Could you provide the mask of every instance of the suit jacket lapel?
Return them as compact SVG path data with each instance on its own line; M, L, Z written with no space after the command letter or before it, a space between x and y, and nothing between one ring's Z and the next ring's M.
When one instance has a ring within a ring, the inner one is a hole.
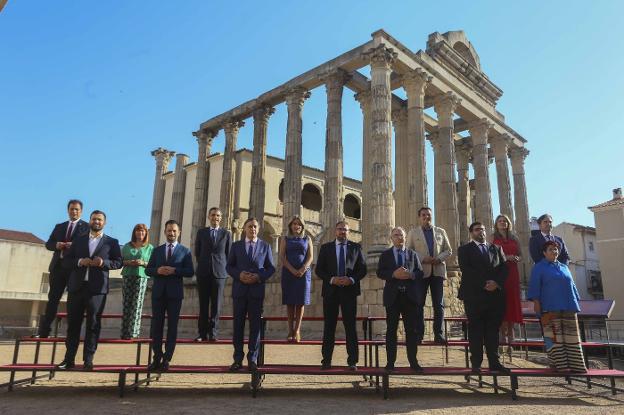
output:
M99 241L94 251L92 256L96 256L101 248L102 248L104 241L104 240L106 237L106 235L102 235L102 236Z
M338 260L336 250L336 240L334 240L331 245L330 249L332 249L332 253L329 258L332 258L333 263L332 264L335 275L339 274L338 273Z

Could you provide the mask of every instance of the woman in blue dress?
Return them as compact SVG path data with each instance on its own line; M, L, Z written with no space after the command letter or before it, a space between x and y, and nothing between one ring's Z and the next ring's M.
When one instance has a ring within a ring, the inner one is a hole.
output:
M288 222L288 235L280 240L279 254L282 265L281 285L282 289L282 303L287 306L288 318L288 341L299 342L301 338L300 329L304 311L304 306L310 304L311 279L311 272L310 268L313 258L313 245L310 237L305 234L305 223L303 219L296 215Z

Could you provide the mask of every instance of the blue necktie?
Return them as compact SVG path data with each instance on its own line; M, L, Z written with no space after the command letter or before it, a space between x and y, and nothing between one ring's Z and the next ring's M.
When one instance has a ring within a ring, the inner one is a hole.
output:
M212 242L214 243L216 240L216 229L212 228L211 229L211 234Z
M254 260L253 259L253 242L250 242L248 247L248 251L247 253L250 261Z
M489 256L486 245L484 244L480 244L480 246L481 252L484 257L488 257L489 259Z
M344 247L344 243L340 243L340 249L338 265L338 272L339 276L345 276L346 274L345 253Z
M402 267L404 263L403 256L403 251L401 250L397 250L397 265L400 267Z

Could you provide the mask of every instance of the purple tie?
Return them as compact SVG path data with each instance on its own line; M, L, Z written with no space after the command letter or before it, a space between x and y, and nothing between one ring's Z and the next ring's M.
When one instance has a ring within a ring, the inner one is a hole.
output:
M248 256L250 261L253 261L253 244L255 244L251 241L249 242L248 251Z
M71 239L71 237L73 229L74 224L71 222L70 222L68 227L65 239L65 242L69 242Z
M167 261L169 261L172 255L173 245L171 244L168 245L167 257Z

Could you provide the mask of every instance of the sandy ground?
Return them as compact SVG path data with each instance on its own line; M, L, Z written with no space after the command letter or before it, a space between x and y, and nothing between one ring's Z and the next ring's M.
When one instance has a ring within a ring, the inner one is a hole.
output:
M581 414L624 414L624 393L613 397L609 391L595 387L589 390L581 384L568 385L563 379L520 379L519 401L511 401L508 379L501 379L502 392L497 395L488 387L478 388L475 383L468 384L460 377L434 378L393 376L390 380L390 399L386 401L360 376L327 377L313 376L267 376L257 398L253 399L250 392L249 375L163 375L159 381L140 388L138 392L128 390L124 398L118 398L116 374L58 373L53 380L40 380L34 385L18 387L11 393L0 389L0 414L42 414L46 415L74 413L101 414L155 414L241 413L250 414L284 413L303 414L395 414L418 413L445 414ZM232 351L231 346L187 345L178 347L172 364L230 364ZM318 364L320 360L320 346L267 346L266 363ZM96 355L95 364L113 363L126 364L135 360L136 346L101 345ZM423 366L446 366L442 349L420 348L419 359ZM10 363L13 353L13 343L0 344L0 364ZM510 367L533 367L537 365L521 358L522 353L516 352L512 362L504 362ZM464 366L463 350L451 350L449 366ZM32 361L34 347L22 346L20 362ZM346 357L344 347L336 347L334 364L344 364ZM42 347L41 359L49 362L51 346ZM404 349L399 348L398 367L406 364ZM0 373L0 384L8 380L8 373ZM61 344L56 362L61 361L64 348ZM385 354L382 348L381 365L385 364Z

